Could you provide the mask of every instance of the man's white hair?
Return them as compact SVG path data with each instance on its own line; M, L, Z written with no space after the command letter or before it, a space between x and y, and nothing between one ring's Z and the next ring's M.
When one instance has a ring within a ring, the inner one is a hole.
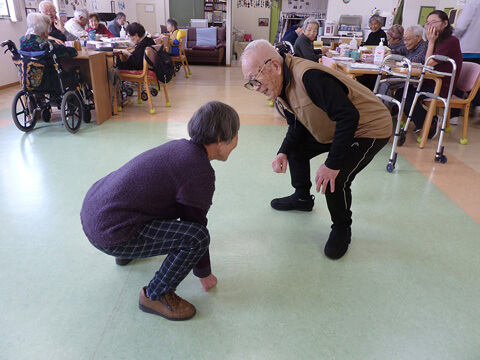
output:
M46 0L42 1L41 1L38 6L39 6L39 10L42 11L42 9L45 5L49 5L54 7L55 8L54 4L50 1Z
M422 26L418 25L412 25L407 28L406 31L412 31L412 33L416 36L420 36L421 38L423 37L424 29Z
M266 40L261 39L259 40L255 40L248 44L248 45L243 52L241 57L241 61L243 62L255 64L257 63L260 64L264 62L269 59L273 59L277 60L281 64L283 64L283 58L278 52L272 44Z
M74 18L77 19L81 17L87 20L88 20L89 14L89 12L85 9L76 9L74 12Z

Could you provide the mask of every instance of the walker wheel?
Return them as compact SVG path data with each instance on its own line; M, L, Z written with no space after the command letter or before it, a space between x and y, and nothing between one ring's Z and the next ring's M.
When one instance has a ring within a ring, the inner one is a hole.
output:
M152 96L156 97L158 94L158 90L154 88L150 89L150 92Z
M394 168L393 164L389 163L388 165L387 163L386 170L390 173L392 172Z
M148 100L148 96L146 91L142 91L141 94L141 98L143 101L147 101Z
M466 138L462 138L460 141L461 144L463 145L467 145L468 141L468 139Z
M132 96L134 91L133 88L129 87L127 87L125 91L127 95L128 96Z
M440 162L443 164L445 164L447 161L448 160L446 156L444 155L442 155L440 159Z

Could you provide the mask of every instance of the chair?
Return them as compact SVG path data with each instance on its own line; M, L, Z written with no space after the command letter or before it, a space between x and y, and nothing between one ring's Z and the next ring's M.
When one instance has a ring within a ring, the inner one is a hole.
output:
M177 56L171 56L173 61L176 62L176 61L181 62L182 65L184 69L186 78L188 78L192 74L185 54L185 41L187 33L185 30L179 30L177 34L177 39L179 42L178 48L179 50L179 55ZM188 67L188 71L187 73L187 69Z
M337 66L336 61L331 58L327 57L328 56L323 56L322 59L322 63L323 65L331 68L337 70Z
M464 62L456 84L457 88L465 93L469 95L464 99L458 97L453 95L450 101L450 108L463 109L464 111L464 118L462 138L461 137L460 144L465 145L468 143L467 134L469 115L469 111L471 103L480 87L480 65L472 62ZM437 110L444 107L443 102L437 102L436 106ZM447 122L449 125L450 114L450 110L447 115Z
M155 84L158 90L158 83L155 72L149 68L147 61L144 58L143 70L121 70L120 72L122 81L127 81L137 83L138 87L138 98L137 102L142 104L142 97L144 101L146 93L150 108L150 113L154 115L156 111L153 105L152 96L150 92L149 84ZM151 47L146 47L145 55L155 64L157 60L156 53ZM166 84L162 83L164 91L166 102L166 106L169 107L171 106L168 95ZM162 45L154 45L153 48L158 51ZM142 83L146 89L142 95Z

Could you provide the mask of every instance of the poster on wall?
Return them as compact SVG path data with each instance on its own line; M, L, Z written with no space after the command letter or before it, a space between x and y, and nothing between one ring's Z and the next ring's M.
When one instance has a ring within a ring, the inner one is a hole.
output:
M36 8L38 4L37 1L38 0L25 0L25 8Z
M119 0L118 3L118 7L120 11L124 11L125 9L125 1L121 0Z
M92 0L92 9L94 12L98 12L98 0Z
M248 8L271 8L272 6L273 1L271 0L237 0L237 8L245 7Z

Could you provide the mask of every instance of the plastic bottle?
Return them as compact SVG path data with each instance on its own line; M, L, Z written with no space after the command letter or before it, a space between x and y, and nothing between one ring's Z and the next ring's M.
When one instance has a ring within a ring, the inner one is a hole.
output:
M123 24L120 31L120 38L126 38L126 32L123 26Z
M357 50L358 44L356 39L355 38L355 34L353 38L350 42L350 50L352 51Z
M374 59L374 64L379 66L382 64L384 57L385 52L385 48L383 44L384 38L381 38L380 44L375 48Z

